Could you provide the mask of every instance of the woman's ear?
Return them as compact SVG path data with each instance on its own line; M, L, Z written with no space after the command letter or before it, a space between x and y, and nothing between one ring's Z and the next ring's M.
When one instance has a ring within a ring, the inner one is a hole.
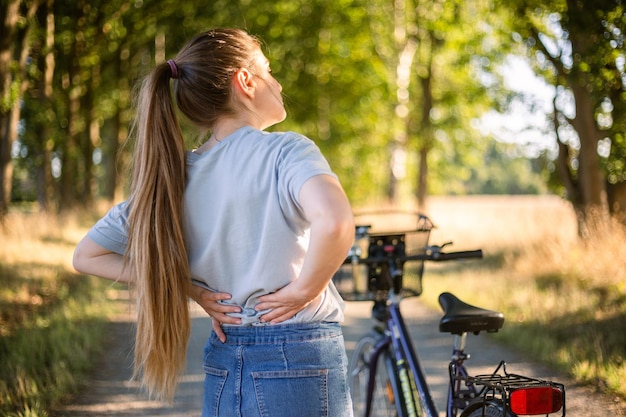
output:
M234 74L233 81L236 90L248 97L253 99L255 90L256 83L253 79L253 74L249 70L245 68L241 68Z

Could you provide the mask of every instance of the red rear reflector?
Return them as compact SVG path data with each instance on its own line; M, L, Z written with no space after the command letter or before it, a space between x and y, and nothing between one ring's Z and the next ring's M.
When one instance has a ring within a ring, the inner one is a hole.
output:
M548 386L543 387L532 387L519 389L512 392L509 399L511 411L516 414L525 415L536 415L553 413L559 411L562 407L562 394L559 389Z

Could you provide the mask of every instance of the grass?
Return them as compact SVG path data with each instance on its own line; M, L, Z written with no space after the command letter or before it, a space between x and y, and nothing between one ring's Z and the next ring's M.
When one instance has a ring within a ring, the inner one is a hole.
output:
M90 367L94 355L99 352L108 316L117 310L106 296L111 284L99 279L79 276L71 269L71 256L74 246L84 231L78 224L78 215L60 218L28 213L20 210L11 212L0 229L0 345L0 416L46 416L50 408L78 389Z
M428 264L424 278L424 301L436 307L438 293L449 290L468 302L503 311L507 319L504 328L495 337L571 374L580 381L626 399L626 362L626 234L618 224L592 242L582 243L577 239L576 220L568 203L553 197L432 197L426 212L438 226L431 234L430 243L455 242L451 250L483 248L486 258L462 263ZM108 281L80 276L72 271L70 262L74 246L94 220L94 216L75 215L56 218L16 210L10 214L0 232L0 416L47 416L50 409L80 387L100 347L107 318L116 313L115 292ZM397 220L388 215L376 217L371 215L357 218L380 229L414 227L414 217L408 214Z

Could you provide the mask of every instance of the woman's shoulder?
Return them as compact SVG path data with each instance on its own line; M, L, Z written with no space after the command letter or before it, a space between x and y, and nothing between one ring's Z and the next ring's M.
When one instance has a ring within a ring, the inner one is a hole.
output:
M303 142L310 143L313 141L306 136L300 133L293 131L277 131L275 132L261 132L266 136L268 140L278 141L287 143L292 142Z
M264 141L268 146L268 147L279 151L279 153L302 152L319 151L317 144L312 140L303 134L293 131L285 131L281 132L265 132L266 138Z

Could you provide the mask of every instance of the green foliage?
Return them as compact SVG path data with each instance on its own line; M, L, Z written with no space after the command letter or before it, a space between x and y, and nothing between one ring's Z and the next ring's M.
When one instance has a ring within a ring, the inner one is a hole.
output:
M489 109L505 109L515 95L505 89L497 68L510 53L518 53L516 39L528 39L534 34L507 10L531 10L532 3L519 0L506 5L490 0L472 2L409 0L402 2L347 0L214 1L199 8L195 2L166 0L73 2L54 1L54 64L53 95L42 101L41 92L45 53L45 22L39 18L30 66L31 88L24 98L20 159L21 178L32 178L50 170L50 160L61 166L51 184L56 196L64 195L61 205L77 204L101 195L110 197L123 179L119 177L128 149L118 158L132 115L133 86L157 61L172 57L190 36L209 27L224 26L243 27L263 40L277 78L282 82L289 118L274 129L299 131L316 141L338 174L354 204L384 197L389 180L391 148L401 130L407 129L407 163L404 187L411 195L416 187L420 152L427 152L429 193L463 192L457 181L449 186L451 176L473 181L473 189L486 190L494 184L474 185L482 181L493 182L493 175L472 175L481 170L484 158L508 160L507 155L491 155L487 142L474 127L477 119ZM596 86L612 83L616 87L621 79L607 64L616 62L623 42L619 30L623 17L615 7L603 14L603 33L611 39L602 50L606 59L586 67ZM613 97L599 116L611 119L611 155L604 163L613 180L622 179L624 148L622 100ZM407 119L398 117L397 66L402 46L399 35L401 31L417 45L408 88L409 99ZM534 13L524 13L529 21L548 31L548 11L566 10L564 1L548 7L539 1ZM535 189L509 179L506 188L499 184L496 189ZM537 61L537 71L548 77L557 75L544 64ZM189 130L190 144L197 140Z

